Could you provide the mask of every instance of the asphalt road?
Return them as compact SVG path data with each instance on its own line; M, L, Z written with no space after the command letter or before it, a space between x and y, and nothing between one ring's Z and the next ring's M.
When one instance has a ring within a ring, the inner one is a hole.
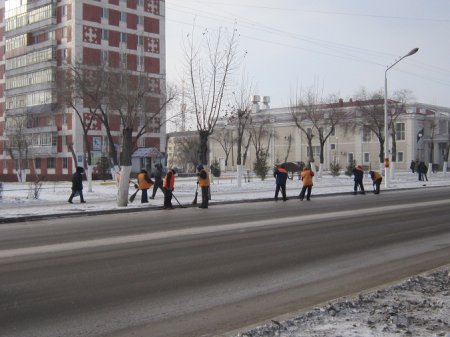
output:
M380 195L317 197L310 201L291 200L287 201L216 205L207 210L192 208L50 220L0 225L0 336L16 337L91 336L125 337L132 336L208 336L229 335L231 331L295 311L307 309L321 302L399 280L408 276L450 263L450 190L446 188L424 190L394 191Z

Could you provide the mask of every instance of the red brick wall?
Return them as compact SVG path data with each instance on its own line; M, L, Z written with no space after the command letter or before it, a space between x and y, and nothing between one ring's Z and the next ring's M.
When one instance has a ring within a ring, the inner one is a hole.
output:
M100 65L101 63L101 51L97 49L93 49L85 47L83 49L83 63L85 64Z
M109 11L109 24L115 26L119 26L120 16L120 11L115 10L111 9Z
M138 16L134 14L131 13L127 13L127 28L132 29L137 29Z
M159 74L160 72L160 60L156 58L149 57L145 57L144 60L144 67L145 71L152 73Z
M101 23L101 20L102 8L97 6L91 5L85 3L84 5L83 3L83 19L89 21L98 22L96 23Z
M144 20L144 30L145 32L159 34L160 31L159 26L159 20L157 19L145 17Z
M137 50L138 36L134 34L127 34L127 48L133 50Z
M109 46L118 47L119 47L120 37L120 33L118 31L114 31L110 30L109 33Z

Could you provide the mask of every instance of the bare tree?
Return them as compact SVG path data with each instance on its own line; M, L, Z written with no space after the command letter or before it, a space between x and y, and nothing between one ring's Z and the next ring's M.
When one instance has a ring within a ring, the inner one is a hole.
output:
M308 159L310 163L314 163L314 157L312 141L313 141L314 135L312 121L316 118L314 117L317 113L318 108L318 95L313 89L309 89L303 96L296 97L290 105L290 111L296 126L302 133L306 136L308 144Z
M211 137L213 139L219 143L223 150L225 154L225 167L227 167L228 163L229 156L234 145L233 134L232 130L228 129L224 129L214 133Z
M208 138L213 132L219 116L223 113L222 109L223 101L227 91L231 73L234 69L234 65L236 61L237 49L237 39L238 35L235 28L231 34L227 34L221 29L218 30L217 34L213 34L206 30L203 33L204 42L199 44L195 41L193 29L191 34L187 36L185 48L185 52L189 84L188 94L190 101L189 107L194 113L196 117L196 125L199 136L200 146L199 158L201 163L207 164L208 144Z
M254 165L254 171L264 180L267 174L268 170L268 158L270 146L271 141L274 136L273 132L270 128L270 118L266 118L259 121L254 122L251 126L250 130L251 134L251 140L254 147L256 159Z
M30 141L30 135L26 131L29 120L29 115L21 115L17 116L8 117L5 122L7 138L5 143L5 147L10 156L13 161L15 167L17 178L19 182L26 182L26 170L28 166Z
M325 151L325 145L330 135L332 135L340 121L344 118L344 114L343 110L339 108L338 99L336 95L332 95L328 98L328 102L323 102L322 104L318 104L316 108L310 108L307 115L311 122L315 130L318 135L320 148L319 159L320 163L319 170L319 176L323 175L322 174L324 161Z
M351 127L356 127L365 128L371 131L377 138L379 142L379 154L380 170L383 164L385 156L384 151L384 144L385 140L384 129L384 96L381 91L372 93L372 94L367 93L365 89L362 89L356 96L356 109L352 118L346 120L351 123Z
M250 135L247 137L247 141L245 141L245 137L246 131L252 122L251 113L252 112L250 98L253 88L253 86L246 77L245 68L242 73L239 89L233 92L234 103L231 114L228 120L236 129L236 143L237 157L236 161L237 167L237 181L238 187L242 186L243 165L245 165L245 161L251 139Z
M89 134L91 130L101 130L101 119L99 116L99 111L102 104L102 100L106 95L106 83L104 67L98 68L77 63L74 65L68 65L57 72L57 93L58 97L57 101L60 108L64 109L69 108L74 111L80 123L83 133L83 151L86 159L87 169L88 190L92 192L92 176L93 168L91 148L91 144ZM89 112L85 112L85 107L87 107ZM73 151L73 144L71 144L71 151ZM75 158L73 163L77 164Z

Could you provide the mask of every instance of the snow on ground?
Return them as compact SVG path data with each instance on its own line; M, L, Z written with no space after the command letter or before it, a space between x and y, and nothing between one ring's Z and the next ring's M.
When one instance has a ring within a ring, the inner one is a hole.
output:
M397 337L402 336L425 337L450 337L450 266L446 266L422 275L412 277L397 285L385 289L381 289L352 298L344 298L338 299L295 318L280 322L273 319L270 323L239 334L238 337L365 337Z
M411 278L398 285L350 298L338 299L302 315L283 322L274 321L237 335L240 337L396 337L400 336L441 337L450 337L450 265L429 273ZM125 207L118 207L116 203L117 186L111 181L94 181L91 192L84 181L84 194L87 204L79 204L79 199L75 198L73 205L67 202L70 192L71 182L45 182L40 191L38 199L33 198L34 190L32 184L4 183L0 201L0 222L16 221L21 218L106 211L111 212L129 210L160 209L163 203L162 191L157 192L155 200L150 200L150 204L140 204L140 193L134 202ZM274 198L275 181L270 175L265 181L255 178L243 183L241 188L237 188L236 179L231 176L215 179L211 187L212 193L212 203L235 202L246 200L269 200ZM425 188L435 186L450 186L450 176L442 173L432 174L428 182L418 181L418 176L409 172L398 172L390 184L389 190L408 188ZM351 193L353 189L353 178L342 175L336 178L325 174L322 178L315 177L312 198L318 198L322 195L342 193ZM176 178L174 194L183 205L190 205L194 197L196 185L195 178ZM287 183L287 198L295 199L300 192L301 182L296 177ZM372 189L371 180L366 177L364 182L367 192ZM130 186L130 194L134 193L134 187ZM383 182L381 196L385 187ZM172 200L175 207L177 200Z
M92 191L89 191L88 183L84 181L84 196L87 204L79 204L79 198L74 198L74 204L69 204L67 200L70 194L71 182L44 182L40 191L38 199L33 198L34 192L34 184L3 183L3 190L0 200L0 221L7 221L23 217L108 211L123 211L125 207L118 207L116 202L117 186L113 181L94 181L92 185ZM273 177L269 176L263 181L257 178L251 178L250 182L243 182L241 188L237 187L236 179L230 174L220 178L215 178L211 187L212 198L211 203L235 202L244 200L269 199L274 197L275 182ZM389 189L412 188L423 188L433 186L450 186L450 174L444 176L443 173L432 174L428 182L418 181L418 176L409 172L397 172L395 178L390 183ZM321 195L340 193L349 193L353 191L353 178L343 175L336 177L325 175L321 178L315 176L312 198ZM192 178L176 178L174 195L180 203L187 206L191 204L195 194L196 180ZM159 208L163 203L163 194L159 189L154 200L150 200L149 204L140 204L140 192L133 203L129 203L126 209ZM288 198L297 198L301 188L301 182L295 176L293 180L288 180L287 187ZM372 184L370 179L366 176L364 183L368 191L372 190ZM130 184L130 194L134 193L134 187ZM172 203L177 206L175 198ZM381 189L383 194L384 181Z

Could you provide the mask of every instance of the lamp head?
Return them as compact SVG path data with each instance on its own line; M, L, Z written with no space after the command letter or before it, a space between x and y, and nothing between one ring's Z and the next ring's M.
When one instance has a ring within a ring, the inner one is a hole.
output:
M419 48L415 48L411 50L406 56L410 56L416 53L418 53L416 52L420 49Z

